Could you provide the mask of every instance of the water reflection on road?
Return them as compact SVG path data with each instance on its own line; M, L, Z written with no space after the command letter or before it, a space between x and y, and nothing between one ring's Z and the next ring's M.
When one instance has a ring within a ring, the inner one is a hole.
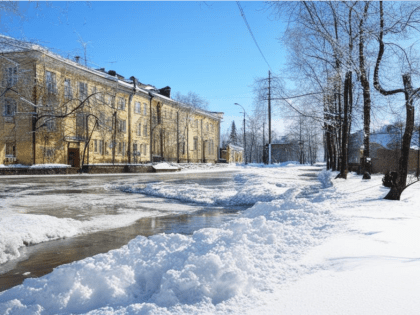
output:
M61 218L71 218L79 220L87 220L99 215L110 215L121 214L127 211L142 211L158 216L139 219L130 226L92 233L85 235L43 243L23 248L21 257L17 260L9 262L0 266L0 292L19 284L27 277L38 277L48 273L54 268L62 264L68 263L121 247L139 235L148 236L160 233L174 233L191 234L196 230L207 227L217 227L223 222L237 215L238 211L244 210L247 206L240 206L225 208L217 206L206 206L194 204L186 204L176 200L151 197L138 194L129 194L116 190L106 190L105 185L121 184L175 181L178 184L195 182L208 186L229 184L235 172L223 172L225 173L179 174L131 175L82 177L78 176L18 178L4 178L0 185L0 198L7 199L8 206L24 213L49 215Z

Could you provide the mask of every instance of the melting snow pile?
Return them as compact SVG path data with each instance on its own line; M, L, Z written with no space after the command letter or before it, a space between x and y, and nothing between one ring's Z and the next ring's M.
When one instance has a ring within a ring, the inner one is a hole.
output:
M19 248L29 245L93 232L127 226L139 219L146 216L156 216L159 214L153 212L127 213L123 215L105 215L96 217L92 220L80 221L69 218L57 218L52 216L46 215L25 214L25 215L9 213L9 215L4 210L0 219L0 264L4 263L12 259L20 257Z
M164 314L168 312L183 313L203 313L224 312L230 309L231 298L243 299L245 304L255 299L255 292L270 290L277 284L305 272L305 268L296 262L309 246L313 246L329 234L336 219L326 207L312 203L304 199L296 199L297 190L289 190L287 201L279 200L268 203L259 203L250 209L240 218L231 221L218 228L209 228L200 230L189 236L174 234L167 235L163 234L150 237L138 237L120 249L56 268L52 273L41 278L26 279L24 284L11 289L0 294L0 313L19 314L85 313L90 311L94 314L133 313L143 314L147 313Z
M170 198L180 200L186 202L192 202L201 204L230 206L241 205L252 205L259 201L266 202L284 198L283 194L290 188L297 186L296 181L296 175L290 175L291 177L287 178L289 173L281 174L274 172L269 169L254 168L248 168L246 173L242 173L235 175L233 181L228 181L217 186L210 186L203 184L194 183L178 185L170 182L157 182L144 185L114 185L107 188L110 189L118 189L125 192L132 193L137 193L159 197Z

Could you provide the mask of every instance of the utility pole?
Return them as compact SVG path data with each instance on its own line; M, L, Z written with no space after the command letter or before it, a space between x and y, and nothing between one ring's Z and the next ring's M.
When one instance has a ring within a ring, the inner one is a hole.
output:
M268 113L269 131L269 145L271 145L271 73L269 70L268 85Z
M271 164L271 73L269 70L268 85L268 114L269 132L269 162L267 163Z
M263 162L264 164L268 163L266 161L266 155L265 140L265 121L263 123L263 146L262 144L263 152ZM263 119L265 120L265 118Z
M246 128L245 130L246 126L246 120L245 116L246 114L245 110L242 105L238 104L239 103L235 103L233 104L239 106L243 109L244 117L243 123L244 129L244 134L243 138L244 144L244 158L245 164L247 164L246 155Z

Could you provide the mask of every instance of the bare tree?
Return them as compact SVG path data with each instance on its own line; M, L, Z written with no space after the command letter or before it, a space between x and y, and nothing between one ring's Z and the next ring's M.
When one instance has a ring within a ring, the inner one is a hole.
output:
M379 73L382 61L385 51L385 44L383 39L385 34L385 20L382 0L379 6L379 34L378 38L379 48L374 74L374 85L375 89L385 96L392 95L400 93L404 95L406 112L405 127L404 133L402 138L401 153L399 160L397 177L393 183L390 191L385 197L385 199L394 200L399 200L403 191L410 185L417 181L407 182L408 172L408 165L411 141L414 129L414 122L415 114L414 101L420 91L420 88L414 89L412 85L412 72L408 71L402 75L403 87L398 89L388 90L383 87L379 79ZM417 15L420 11L420 7L416 7L409 12L406 12L408 17L404 21L403 26L399 25L401 21L397 24L393 24L397 27L393 32L404 31L404 28L410 26L410 19ZM388 29L388 33L392 31L392 29ZM411 63L408 59L407 63ZM401 27L403 29L397 29Z

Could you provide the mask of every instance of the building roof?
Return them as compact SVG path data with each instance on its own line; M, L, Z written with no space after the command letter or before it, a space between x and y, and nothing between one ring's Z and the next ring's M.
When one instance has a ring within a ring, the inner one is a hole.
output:
M126 79L122 76L117 74L115 76L111 75L105 71L105 68L95 69L85 66L75 61L63 57L58 54L52 52L44 47L36 44L15 39L4 35L0 35L0 52L5 53L27 52L32 51L39 52L59 61L67 64L71 66L90 73L101 77L105 79L117 82L121 86L133 90L135 86L133 82ZM191 110L197 113L211 118L217 120L223 119L223 112L212 112L194 107L190 105L171 99L171 98L161 94L160 90L152 85L139 83L140 87L136 85L136 92L139 92L154 98L158 98L164 101L170 102L172 104L181 108Z
M231 148L229 149L232 149L236 151L242 151L245 149L241 147L236 145L230 144L229 144L226 146Z
M400 130L391 125L385 125L377 132L371 133L369 139L371 144L375 143L386 149L392 149L395 147L395 143L402 140L402 134ZM362 129L352 134L352 139L356 140L361 149L363 149L363 139L364 133ZM413 134L410 147L412 149L418 149L418 141L419 143L418 131L412 133Z

